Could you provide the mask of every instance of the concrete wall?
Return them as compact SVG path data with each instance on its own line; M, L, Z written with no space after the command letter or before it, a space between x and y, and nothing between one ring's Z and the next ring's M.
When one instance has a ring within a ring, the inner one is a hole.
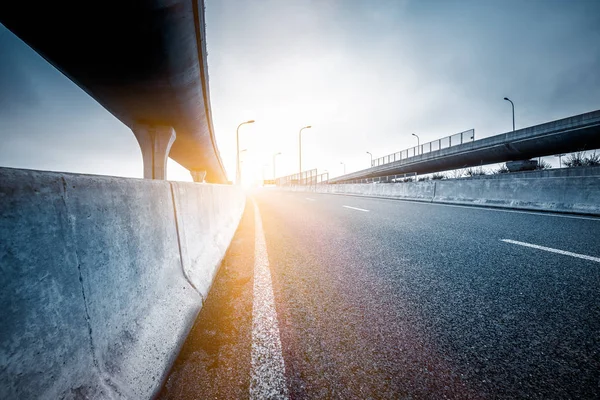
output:
M497 180L472 180L440 181L436 182L435 195L432 201L438 203L472 204L491 206L498 206L519 209L582 213L600 215L600 177L576 177L572 178L553 178Z
M519 209L577 213L600 215L600 176L579 176L575 177L564 177L497 179L464 179L386 184L335 184L306 187L297 186L291 189L296 191L308 190L323 193L349 194L356 195L384 197L432 202L437 203L466 204Z
M139 399L152 397L158 389L196 317L241 217L245 202L244 194L237 187L80 175L0 168L0 321L0 399L119 398Z
M316 192L327 193L356 194L362 195L412 199L416 200L431 201L434 193L434 182L415 182L417 183L379 184L352 184L316 185ZM298 186L296 190L301 190L302 186Z

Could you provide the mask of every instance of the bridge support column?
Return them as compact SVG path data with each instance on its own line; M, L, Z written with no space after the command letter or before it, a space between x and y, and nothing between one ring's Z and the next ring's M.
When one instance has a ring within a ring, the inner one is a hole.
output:
M176 134L173 128L169 126L136 125L132 130L137 139L141 149L142 153L144 167L144 179L166 180L167 159L172 145L176 138Z
M206 175L206 171L202 170L190 170L190 173L192 177L194 182L200 183L204 182L205 177Z

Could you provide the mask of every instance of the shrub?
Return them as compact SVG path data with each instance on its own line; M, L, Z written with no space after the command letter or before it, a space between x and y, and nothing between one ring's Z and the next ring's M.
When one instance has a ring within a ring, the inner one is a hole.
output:
M600 166L600 155L595 152L587 156L585 154L583 150L579 152L569 154L565 160L563 161L563 165L567 167L594 166Z
M461 178L465 175L466 171L466 169L462 168L454 170L448 172L449 176L450 177L456 179Z
M475 176L481 176L486 175L486 173L482 166L474 168L469 168L465 171L465 175L470 177Z
M567 167L578 167L583 166L585 165L585 161L584 152L575 152L577 153L573 153L569 154L563 162L563 165Z
M551 164L543 160L541 160L536 167L536 170L545 170L550 169L552 168Z
M432 180L441 180L445 179L445 176L442 174L438 173L434 173L431 177Z
M600 154L596 154L596 152L593 153L585 158L585 165L588 166L600 166Z
M509 171L505 164L504 164L496 170L495 169L494 174L498 174L509 173Z

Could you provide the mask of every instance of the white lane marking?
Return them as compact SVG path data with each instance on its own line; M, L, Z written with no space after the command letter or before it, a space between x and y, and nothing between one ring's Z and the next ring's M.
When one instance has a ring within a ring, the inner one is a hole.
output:
M592 261L600 263L600 258L571 252L552 248L537 245L508 239L501 239L501 241L508 243L519 245L532 248L546 251L559 254L566 255L574 257Z
M359 208L345 205L341 206L347 208L351 209L365 212L369 212L370 210Z
M311 201L315 201L315 199L306 197L306 200Z
M253 313L251 365L250 399L288 399L289 396L285 378L285 368L275 306L265 238L260 213L257 205L253 200L255 215L255 255L253 301Z

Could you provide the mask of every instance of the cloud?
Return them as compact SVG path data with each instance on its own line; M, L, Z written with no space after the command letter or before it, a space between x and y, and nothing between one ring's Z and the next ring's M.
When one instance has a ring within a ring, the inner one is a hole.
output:
M258 122L243 129L241 140L257 152L253 157L269 163L274 152L285 152L277 161L280 173L297 169L298 128L311 123L314 127L303 137L305 166L339 170L342 159L350 170L364 165L367 149L377 157L414 145L413 131L421 136L422 143L474 127L478 138L504 132L512 125L510 105L502 100L506 95L515 101L517 126L527 126L600 108L600 3L596 0L565 1L561 0L452 0L448 1L394 0L365 1L353 0L269 0L258 2L250 0L209 1L206 8L208 57L212 110L219 150L230 173L235 170L235 131L238 123L251 118ZM75 169L82 157L101 156L109 147L130 149L122 153L138 151L127 130L112 121L102 109L48 65L0 25L0 52L4 56L0 68L0 124L12 120L11 134L18 132L34 143L58 143L65 138L71 143L69 154L58 161ZM26 110L27 121L12 116ZM60 145L46 151L58 153Z

